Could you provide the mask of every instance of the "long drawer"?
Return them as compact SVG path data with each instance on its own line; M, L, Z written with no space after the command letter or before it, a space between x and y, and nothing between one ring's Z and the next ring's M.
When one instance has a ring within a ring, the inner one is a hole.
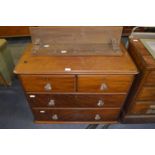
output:
M76 88L75 87L75 76L73 75L60 75L62 76L56 75L21 75L20 78L24 87L24 88L26 91L39 92L74 92Z
M147 86L143 87L139 94L137 98L137 100L142 100L151 101L155 101L155 87L145 87Z
M99 121L117 121L120 111L120 109L96 109L90 110L92 109L87 110L83 109L44 109L34 108L33 111L35 118L36 121L71 121L79 122L77 121L85 122L90 121L94 122Z
M144 102L140 101L142 102L136 102L133 107L130 113L131 114L142 114L147 115L152 114L150 115L155 114L155 100L154 102L150 102L142 101Z
M95 108L100 107L121 107L124 102L126 95L124 94L52 94L30 93L26 95L29 102L32 107L45 107L63 108L73 107L71 108L89 107Z
M129 75L79 75L78 78L78 91L81 92L94 92L107 93L111 93L115 92L120 93L120 92L127 93L130 87L131 83L133 79L133 76Z

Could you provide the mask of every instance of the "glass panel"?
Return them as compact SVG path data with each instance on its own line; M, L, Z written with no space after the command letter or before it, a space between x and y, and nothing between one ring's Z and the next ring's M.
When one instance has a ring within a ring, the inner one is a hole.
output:
M36 55L56 55L60 56L69 55L121 55L121 52L119 47L122 29L122 27L113 27L95 26L97 27L89 26L83 26L79 27L75 26L68 26L64 27L56 26L58 27L52 26L54 27L31 27L30 30L31 33L33 46L32 53Z

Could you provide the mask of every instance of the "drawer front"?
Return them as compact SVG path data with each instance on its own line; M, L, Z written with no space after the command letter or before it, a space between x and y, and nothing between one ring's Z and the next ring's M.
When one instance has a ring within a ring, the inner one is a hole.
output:
M73 107L77 106L75 104L76 100L75 95L69 94L60 94L62 95L58 94L27 94L27 97L28 101L32 107L54 107L52 108L57 107Z
M140 100L153 101L155 101L155 87L143 87L139 94L137 99Z
M150 72L146 80L145 85L154 86L155 86L155 71L151 71L153 72Z
M75 76L69 75L37 75L21 75L20 77L23 85L26 91L35 92L74 92L75 90Z
M154 114L155 116L155 102L136 102L136 103L133 107L130 112L130 114L139 114L137 115L141 114L146 115L152 114L150 115Z
M82 107L86 108L93 107L99 108L108 107L121 107L123 104L126 97L126 95L122 94L117 95L115 94L110 95L110 94L103 95L93 94L83 94L79 95L73 94L27 94L27 96L28 100L32 107L46 107L61 108L73 107L78 108Z
M79 75L78 78L78 91L81 92L98 92L103 93L120 92L127 93L130 87L132 80L132 76L130 75Z
M126 97L126 95L122 94L117 95L115 94L116 95L112 94L105 94L107 95L103 94L105 95L101 94L103 95L92 94L86 95L88 94L81 94L83 95L78 95L77 98L77 104L82 106L89 107L100 107L100 108L104 107L102 108L107 107L121 107L123 104Z
M68 110L62 109L33 109L34 114L36 122L37 121L72 121L76 122L81 121L81 122L88 121L92 121L96 122L101 121L116 121L118 118L120 111L120 109L99 109L101 110L95 109L91 110L77 109L72 109Z

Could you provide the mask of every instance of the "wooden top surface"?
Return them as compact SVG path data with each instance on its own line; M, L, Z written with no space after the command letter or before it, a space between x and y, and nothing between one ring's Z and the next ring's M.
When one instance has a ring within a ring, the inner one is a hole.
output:
M122 56L33 56L31 52L32 48L32 44L29 44L26 49L21 58L14 71L14 73L19 74L94 74L135 74L137 73L137 69L134 64L131 58L122 44L121 43L121 48L123 53ZM71 68L71 71L65 71L65 68Z
M136 50L137 53L141 58L142 63L146 68L151 69L155 69L155 60L149 52L145 47L142 42L138 39L130 39L130 44L132 44L132 45Z

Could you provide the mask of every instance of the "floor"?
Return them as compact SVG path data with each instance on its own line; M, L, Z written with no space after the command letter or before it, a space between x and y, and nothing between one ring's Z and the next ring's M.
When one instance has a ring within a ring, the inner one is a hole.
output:
M14 77L12 86L5 88L7 87L0 86L0 129L76 129L95 128L100 129L105 127L103 125L93 126L94 127L89 126L88 128L88 124L34 124L33 121L33 117L27 102L20 84L18 78ZM10 50L15 64L17 63L23 51L26 46L30 41L30 39L29 38L25 38L21 39L17 38L19 39L8 39L8 47ZM155 128L155 124L114 124L107 127L110 129L153 129Z

